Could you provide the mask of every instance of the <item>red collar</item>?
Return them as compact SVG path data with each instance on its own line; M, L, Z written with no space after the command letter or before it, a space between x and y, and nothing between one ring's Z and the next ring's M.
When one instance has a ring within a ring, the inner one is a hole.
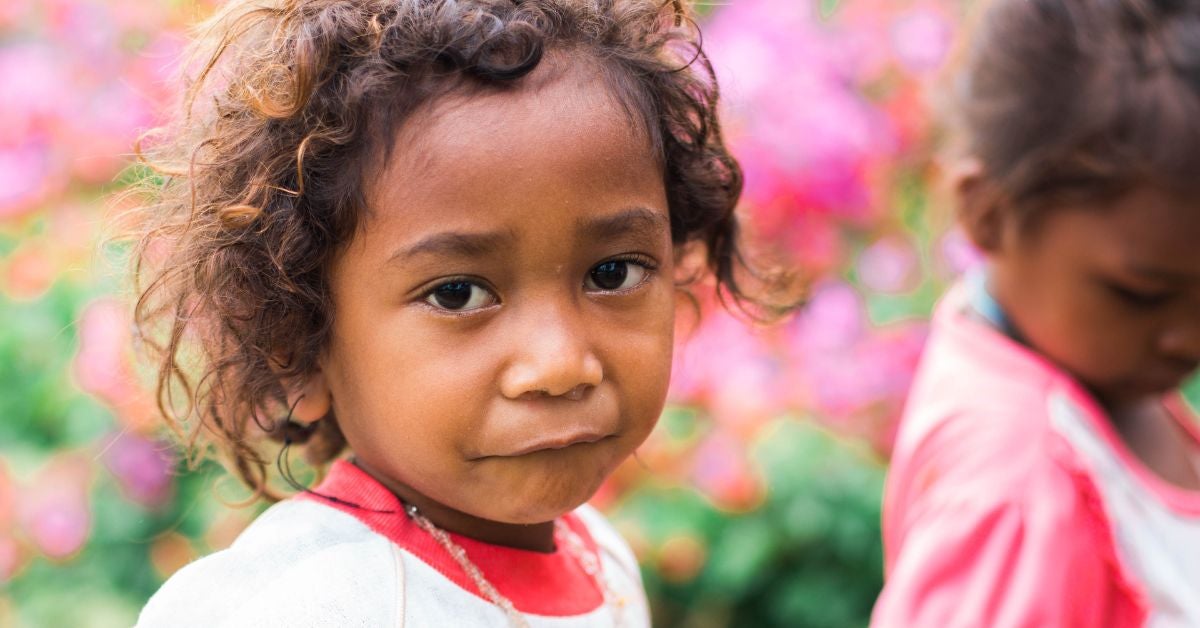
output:
M569 549L560 546L554 553L542 553L489 544L451 533L452 540L464 549L470 561L478 567L488 582L513 603L519 612L549 616L572 616L591 612L603 604L603 594L594 579L584 571L578 559ZM461 588L486 600L470 578L442 546L404 514L400 500L374 478L347 460L335 461L327 476L313 492L299 494L294 498L319 503L349 514L438 571ZM562 521L582 538L587 551L597 553L597 547L583 522L572 512L562 516Z

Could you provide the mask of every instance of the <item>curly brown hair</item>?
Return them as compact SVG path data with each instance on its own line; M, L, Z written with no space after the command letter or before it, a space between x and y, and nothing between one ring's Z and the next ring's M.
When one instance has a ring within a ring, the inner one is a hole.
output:
M364 208L363 176L389 156L393 133L415 109L450 92L503 89L527 76L549 52L560 50L590 57L635 124L647 132L663 168L673 242L703 244L708 272L726 302L759 314L781 312L768 298L782 293L783 276L757 272L743 259L734 209L742 189L741 169L724 145L716 113L718 87L689 10L674 0L328 0L233 0L202 27L192 46L185 96L172 123L158 130L155 144L140 153L156 174L145 186L153 199L135 211L138 240L133 256L138 294L134 321L156 358L159 409L199 458L214 447L244 482L263 496L277 497L269 487L270 465L259 444L264 433L278 441L305 442L305 458L322 466L345 449L345 440L332 416L315 423L311 433L281 419L288 411L283 381L304 381L328 341L333 315L326 270L357 227Z

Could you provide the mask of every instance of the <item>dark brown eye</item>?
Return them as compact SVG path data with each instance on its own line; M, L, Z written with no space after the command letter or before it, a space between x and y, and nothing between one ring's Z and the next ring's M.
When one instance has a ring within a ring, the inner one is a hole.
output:
M441 309L458 312L475 310L495 303L496 299L488 290L472 282L459 280L444 283L435 287L426 298L426 302Z
M599 265L591 270L590 277L593 284L602 289L607 290L615 290L620 288L628 275L628 266L627 262L611 261Z
M1174 294L1167 291L1150 291L1133 288L1118 283L1109 282L1105 283L1112 294L1125 303L1136 307L1148 309L1160 306L1170 301Z
M589 272L586 282L586 287L593 290L608 291L616 291L630 288L636 286L643 281L648 272L647 267L641 263L623 260L610 260L593 267Z

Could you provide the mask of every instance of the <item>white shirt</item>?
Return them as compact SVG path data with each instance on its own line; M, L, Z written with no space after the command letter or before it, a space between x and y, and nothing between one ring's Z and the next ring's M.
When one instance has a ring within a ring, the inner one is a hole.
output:
M306 494L275 505L258 518L229 548L193 562L172 576L144 607L137 626L141 628L197 626L206 628L257 627L460 627L509 625L505 613L478 593L473 583L447 552L403 513L397 498L348 461L338 461L316 492L358 505L357 509ZM595 509L584 505L562 520L584 540L585 547L600 558L604 579L616 603L606 603L601 583L583 571L578 556L561 542L556 552L546 554L496 546L452 535L492 586L510 599L532 628L649 627L648 608L636 561L628 546Z

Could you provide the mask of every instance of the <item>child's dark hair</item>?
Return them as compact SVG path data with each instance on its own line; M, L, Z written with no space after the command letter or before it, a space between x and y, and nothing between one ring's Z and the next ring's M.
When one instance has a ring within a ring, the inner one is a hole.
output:
M982 162L983 174L1024 218L1056 202L1071 201L1102 204L1141 184L1161 185L1175 193L1192 193L1200 189L1200 44L1200 0L996 0L988 6L966 52L965 66L956 78L954 107L967 144L964 149Z
M139 299L134 315L144 343L158 355L158 406L171 425L192 444L214 445L247 485L270 498L268 457L256 445L262 431L283 442L304 442L308 461L323 465L346 446L334 416L305 431L286 421L286 395L281 382L300 380L313 371L330 333L332 315L327 273L331 261L357 228L364 205L362 177L388 155L396 130L416 108L452 91L505 89L531 72L551 52L589 60L631 117L631 123L648 133L662 165L674 243L702 243L720 295L745 309L769 313L777 291L770 275L751 269L743 259L734 209L742 188L741 169L725 147L716 115L718 88L687 9L671 0L234 0L203 28L194 45L187 92L176 120L156 133L161 139L141 153L156 173L146 187L153 200L133 212L139 242L133 254ZM751 278L755 294L743 288Z

